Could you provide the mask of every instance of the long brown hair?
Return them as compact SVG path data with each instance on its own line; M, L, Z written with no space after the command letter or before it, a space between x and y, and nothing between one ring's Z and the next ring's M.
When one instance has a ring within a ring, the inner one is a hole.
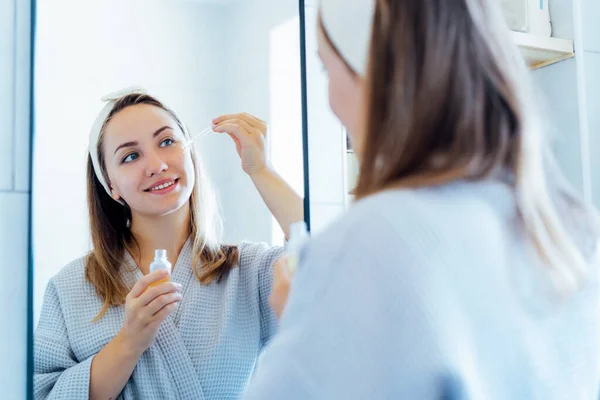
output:
M364 133L360 155L360 173L355 191L357 200L390 187L418 187L442 184L455 180L481 180L497 172L507 172L515 193L520 218L529 237L551 274L552 280L562 294L578 289L587 273L588 261L566 229L565 219L578 216L587 223L590 231L597 235L598 220L595 211L576 197L564 183L557 184L554 164L543 140L543 133L525 63L511 40L496 1L472 0L428 0L410 1L376 0L368 67L365 79L367 93L364 112ZM566 204L570 214L562 218L557 211L556 203ZM552 186L546 179L551 172ZM339 53L329 38L330 46ZM320 29L328 37L322 23Z
M96 319L100 319L111 306L123 305L130 288L122 281L120 273L123 267L125 253L128 249L139 248L128 226L132 214L128 206L119 204L109 195L96 177L90 156L88 156L87 171L87 182L88 204L93 249L86 258L86 279L93 284L104 303ZM196 176L195 184L190 199L190 232L193 243L193 270L198 280L204 285L219 280L238 263L239 252L237 247L221 244L221 233L222 223L219 215L215 196L202 165L192 145L190 149ZM107 178L104 156L102 149L103 137L106 126L112 117L125 108L139 104L148 104L165 110L174 120L182 131L186 139L191 138L185 126L175 113L156 99L146 94L131 94L118 99L102 128L97 150L103 175Z

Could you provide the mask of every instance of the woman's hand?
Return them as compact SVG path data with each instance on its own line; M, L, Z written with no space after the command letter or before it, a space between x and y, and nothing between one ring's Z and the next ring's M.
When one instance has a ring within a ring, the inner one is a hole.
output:
M242 169L250 176L263 172L267 166L265 150L265 145L267 130L267 124L263 121L253 116L245 113L223 115L213 119L213 132L226 133L232 138L235 143L237 151L242 163Z
M274 265L274 279L271 293L268 302L279 320L280 319L286 305L292 281L293 275L290 271L288 264L288 258L284 255L277 259Z
M181 298L180 292L181 285L171 282L157 283L169 276L167 271L157 271L142 278L135 284L126 298L124 323L117 335L93 358L90 370L89 399L107 399L117 398L129 380L141 356L152 343L156 336L161 323L168 315L174 311Z
M153 286L149 286L169 277L168 271L158 271L142 277L134 286L126 298L124 323L118 335L134 352L140 355L152 344L158 332L160 326L167 316L173 312L182 299L180 284L172 282L164 282Z
M213 131L226 133L235 141L237 152L241 159L243 170L248 174L266 205L281 227L286 237L289 237L289 228L291 223L304 219L303 200L267 163L265 149L267 126L265 122L246 113L223 115L213 120Z

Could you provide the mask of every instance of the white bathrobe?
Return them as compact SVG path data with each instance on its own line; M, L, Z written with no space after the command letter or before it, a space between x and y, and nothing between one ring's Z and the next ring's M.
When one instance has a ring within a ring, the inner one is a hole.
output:
M182 284L183 299L177 310L162 323L155 342L142 356L119 399L231 399L240 397L253 371L258 354L276 329L276 319L267 302L272 284L272 265L283 249L260 243L243 242L240 246L240 265L232 270L218 283L201 285L192 270L192 244L188 239L174 267L172 280ZM124 306L112 307L100 321L92 322L103 304L92 285L85 278L85 262L83 258L71 263L49 282L45 295L41 316L35 335L35 351L34 394L35 399L87 399L89 395L90 368L93 357L117 334L124 321ZM127 252L122 272L124 281L130 288L142 275Z

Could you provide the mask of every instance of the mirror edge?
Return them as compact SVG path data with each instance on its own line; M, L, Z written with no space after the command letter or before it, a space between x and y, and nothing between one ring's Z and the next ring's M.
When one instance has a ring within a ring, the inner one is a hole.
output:
M28 179L30 191L28 210L28 258L27 281L27 348L26 352L27 358L26 363L27 367L26 374L26 399L33 400L34 396L34 319L34 263L33 240L33 159L34 152L35 118L34 96L35 90L34 80L35 50L36 26L36 0L30 0L29 4L30 8L29 13L30 17L29 58L29 149L29 173Z
M304 219L309 233L311 231L310 218L310 199L309 164L308 127L308 115L307 92L307 76L306 53L306 25L305 4L305 0L299 0L299 24L300 32L299 36L300 40L301 93L302 131L303 157L304 191Z

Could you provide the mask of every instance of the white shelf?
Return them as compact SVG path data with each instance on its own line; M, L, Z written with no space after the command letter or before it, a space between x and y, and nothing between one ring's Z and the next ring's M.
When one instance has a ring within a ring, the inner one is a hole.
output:
M540 36L518 32L511 32L513 40L516 43L531 69L540 68L570 58L574 56L574 50L573 41L557 38Z

